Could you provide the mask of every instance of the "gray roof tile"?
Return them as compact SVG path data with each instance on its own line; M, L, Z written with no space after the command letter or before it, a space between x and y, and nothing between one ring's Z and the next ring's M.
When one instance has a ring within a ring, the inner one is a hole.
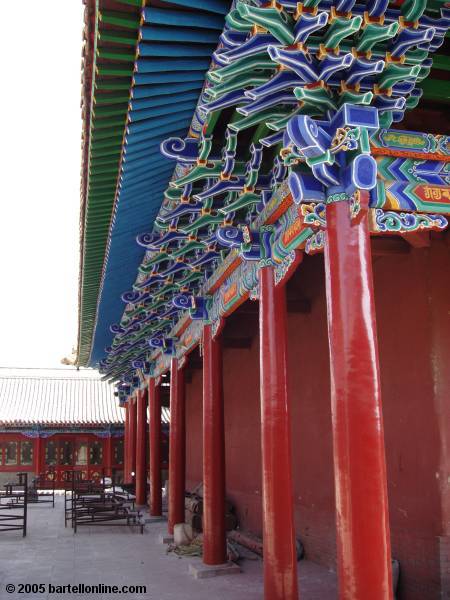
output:
M124 410L119 407L113 386L103 381L91 371L82 371L59 369L55 370L19 369L0 369L0 426L47 425L95 425L122 424L124 420Z

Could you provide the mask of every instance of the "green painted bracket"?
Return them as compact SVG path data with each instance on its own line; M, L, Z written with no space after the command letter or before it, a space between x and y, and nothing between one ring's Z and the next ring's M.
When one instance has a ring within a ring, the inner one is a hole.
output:
M225 19L226 23L232 29L242 32L250 32L252 29L252 25L247 21L241 17L238 11L235 9L228 13Z
M146 307L146 311L155 311L160 308L164 306L168 299L168 297L163 296L159 298L159 300Z
M261 26L274 36L282 45L292 45L295 40L292 30L292 23L290 23L287 16L283 11L276 8L259 8L246 4L239 3L236 7L240 16L252 24Z
M389 110L384 112L379 115L379 122L380 128L383 128L388 129L391 127L393 120L392 111L389 111Z
M215 215L212 213L208 213L201 216L193 222L183 227L181 230L186 233L190 233L195 232L204 227L207 227L211 225L216 224L222 223L224 218L222 213L218 213Z
M202 136L200 144L199 151L198 160L203 162L207 160L209 156L212 146L212 137L208 136Z
M196 250L200 250L205 249L206 245L202 242L198 241L197 239L193 239L188 241L183 245L179 248L173 251L172 254L173 257L177 258L185 255Z
M169 187L164 193L165 196L168 200L173 201L179 202L181 199L183 192L180 188Z
M225 151L228 152L232 153L236 152L237 146L237 132L233 131L228 128L227 127L226 134L226 140Z
M214 85L214 87L207 88L206 91L211 100L219 99L222 95L239 89L256 87L266 82L269 77L269 73L266 76L262 75L248 76L238 75L237 77L228 79L223 83Z
M238 198L229 204L218 210L223 214L226 215L232 212L234 212L247 207L258 204L261 200L261 195L251 192L246 192L237 197Z
M423 14L426 8L427 4L427 0L405 0L400 8L401 13L404 19L409 22L414 22L418 20Z
M392 87L396 82L403 81L408 78L414 77L415 78L417 77L420 71L420 66L416 65L412 67L408 66L394 64L390 64L380 75L378 82L378 86L382 89L388 89Z
M221 161L210 161L205 165L198 165L194 166L190 172L184 176L176 180L170 182L170 186L178 188L182 187L187 184L195 182L205 178L213 177L217 177L220 175L223 166Z
M161 299L161 296L167 296L173 292L178 291L179 287L179 285L178 284L168 283L159 290L157 290L153 292L152 293L153 298L157 299Z
M420 64L427 58L429 54L427 50L422 50L417 48L408 52L404 55L405 57L405 64L413 65Z
M228 78L233 78L237 75L242 74L246 75L257 69L264 70L275 70L278 65L269 58L266 52L261 52L260 54L250 57L245 57L221 68L210 71L207 75L208 80L215 83L224 83Z
M371 23L364 28L356 44L356 48L358 52L367 52L371 50L375 44L379 43L392 38L398 33L399 27L399 22L394 22L389 25L385 26Z
M258 124L264 122L266 122L271 119L279 119L285 116L286 112L279 109L271 109L263 111L238 119L234 122L229 124L228 127L233 130L239 132Z
M298 106L295 110L285 113L281 117L275 118L271 118L266 120L266 124L269 130L274 131L279 131L285 128L288 122L291 118L297 114L323 114L319 111L310 111L308 107L302 106Z
M419 74L418 75L416 79L417 79L417 82L420 82L427 78L430 73L431 69L431 67L424 66L420 66Z
M319 156L312 158L306 158L306 164L310 167L311 167L322 164L333 165L335 161L335 159L332 154L330 150L327 150L326 152Z
M139 272L146 274L150 273L153 269L155 265L171 258L171 253L170 255L166 250L158 252L148 260L146 261L145 265L141 265L138 269Z
M358 16L351 19L340 18L336 18L331 24L324 39L324 47L332 49L337 48L342 40L352 35L358 31L362 24L362 16Z
M323 87L310 89L300 87L296 87L293 91L297 99L305 104L314 107L320 107L324 113L327 109L336 110L336 104L331 95Z
M203 279L204 275L203 271L198 270L200 271L193 271L186 277L185 278L178 281L178 284L180 288L184 287L192 283L201 279Z
M373 98L373 93L371 92L362 93L358 93L351 91L346 91L339 95L338 102L339 106L345 103L358 104L366 105L370 105Z

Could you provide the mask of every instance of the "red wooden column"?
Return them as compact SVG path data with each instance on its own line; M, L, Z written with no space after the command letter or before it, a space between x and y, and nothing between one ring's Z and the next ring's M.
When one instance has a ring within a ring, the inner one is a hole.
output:
M220 339L213 339L211 325L204 325L203 334L203 562L208 565L218 565L226 562L225 497L225 447L224 424L223 386L222 375L222 348Z
M136 432L137 410L137 405L135 397L131 397L129 405L129 458L130 480L135 482L136 464Z
M108 477L112 477L112 452L113 454L112 445L112 441L113 439L110 433L109 437L105 438L104 446L104 450L105 456L104 460L105 476Z
M161 460L161 407L160 386L156 384L155 378L150 378L148 387L149 403L149 442L149 446L150 458L149 462L150 468L150 515L155 516L162 516L162 510Z
M359 224L351 223L348 202L340 201L327 205L327 240L325 251L326 285L331 378L331 391L337 526L338 567L340 598L348 600L383 600L392 598L391 556L383 427L371 257L370 241L366 216Z
M130 400L128 399L124 406L125 414L124 437L124 468L123 479L125 484L131 483L130 453L130 446L129 421L130 423L129 414L130 414L129 405Z
M260 299L260 384L263 506L264 597L268 600L294 600L298 598L297 566L293 512L293 499L290 445L290 426L287 395L286 350L286 302L284 286L275 287L273 267L262 267L259 271Z
M170 389L170 424L169 447L169 492L168 515L168 530L170 534L173 534L175 524L185 522L185 447L186 443L185 436L185 401L184 374L182 369L178 369L178 360L172 357L171 364Z
M147 475L146 464L146 445L147 423L147 388L137 391L136 413L137 411L136 436L136 474L135 478L136 484L136 505L144 505L146 502Z
M39 434L34 440L33 448L34 452L34 456L33 460L34 464L34 470L37 477L42 471L42 460L41 460L43 445L43 437L42 439Z

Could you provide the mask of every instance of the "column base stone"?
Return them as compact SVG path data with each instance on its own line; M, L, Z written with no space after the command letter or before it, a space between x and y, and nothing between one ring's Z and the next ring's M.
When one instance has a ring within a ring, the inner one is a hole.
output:
M174 541L174 536L170 534L160 534L159 539L160 543L165 544L172 544Z
M240 573L241 571L240 567L236 564L231 562L217 565L206 565L200 560L193 562L189 565L189 573L196 579L203 579L226 575L232 575Z

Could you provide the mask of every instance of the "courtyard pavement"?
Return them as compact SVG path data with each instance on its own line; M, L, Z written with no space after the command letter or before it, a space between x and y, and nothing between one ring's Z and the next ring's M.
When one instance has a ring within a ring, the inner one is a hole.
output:
M38 600L64 598L76 600L113 600L119 598L126 600L141 598L152 600L254 600L263 599L262 562L246 559L239 561L243 573L210 579L196 580L188 572L188 566L194 559L166 553L166 548L159 540L160 534L166 533L167 523L148 523L142 536L136 528L132 530L126 527L82 527L75 536L71 527L64 528L63 499L58 496L54 510L48 504L30 505L28 515L28 536L22 539L20 531L2 532L0 539L0 600ZM312 562L303 560L299 563L299 583L302 600L333 600L337 598L336 578L335 574ZM146 593L68 593L68 587L63 592L61 586L73 585L136 586L146 586ZM33 593L27 584L43 584L42 591ZM8 594L8 586L15 586L15 592ZM20 584L24 584L23 593L18 593Z

